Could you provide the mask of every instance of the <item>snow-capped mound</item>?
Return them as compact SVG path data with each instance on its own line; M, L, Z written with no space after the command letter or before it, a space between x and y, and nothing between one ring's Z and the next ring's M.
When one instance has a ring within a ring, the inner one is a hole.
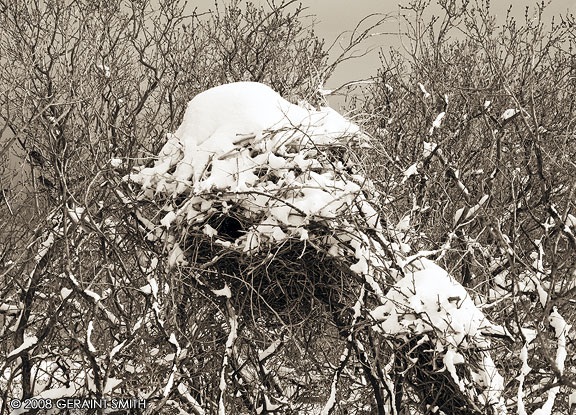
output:
M197 95L188 103L186 112L180 126L174 134L180 140L188 147L201 144L210 139L216 140L228 138L232 138L236 135L258 133L265 129L277 129L288 126L292 123L298 126L308 115L308 111L284 99L277 93L266 85L255 82L238 82L218 86L205 91Z
M283 146L311 141L316 145L324 145L361 135L359 127L328 107L323 107L319 110L296 105L286 100L266 85L254 82L238 82L215 87L197 95L189 103L181 125L174 134L169 134L167 143L162 150L154 167L142 169L139 174L132 175L132 179L148 188L153 180L152 176L163 175L176 165L175 173L172 175L173 185L167 185L163 182L160 189L182 193L193 183L198 191L207 187L199 184L209 165L230 156L232 152L241 148L248 148L254 145L272 150L278 150ZM271 144L263 141L273 139L265 132L277 131ZM230 173L230 169L224 167L225 173ZM243 154L238 159L245 159Z
M420 334L428 332L439 332L446 333L442 340L453 346L467 346L470 341L483 342L483 332L497 333L505 337L506 333L503 328L494 326L475 305L465 288L445 271L433 262L425 258L421 258L410 266L418 269L409 272L390 289L386 296L386 303L371 312L372 317L379 323L377 328L388 334L397 334L401 333Z
M358 274L374 274L374 267L384 267L373 250L382 250L380 243L355 230L351 223L361 221L365 227L381 231L378 214L368 201L372 192L370 181L360 175L354 174L348 161L350 146L365 143L366 137L357 126L330 108L323 107L318 110L289 103L267 86L251 82L241 82L216 87L197 95L189 104L182 124L175 134L170 134L153 167L139 168L129 178L142 186L142 197L153 199L157 194L170 198L185 192L191 194L184 203L165 207L166 212L160 220L160 227L170 229L184 223L206 231L206 219L218 214L228 215L230 210L239 211L243 230L230 241L229 235L221 235L223 229L212 229L210 233L216 243L227 245L244 252L256 252L290 238L302 241L317 237L312 229L331 221L330 227L341 226L340 236L336 238L321 234L330 256L349 254L357 261L349 269ZM172 237L173 251L171 266L184 261L182 251ZM372 286L380 294L379 289L373 281Z

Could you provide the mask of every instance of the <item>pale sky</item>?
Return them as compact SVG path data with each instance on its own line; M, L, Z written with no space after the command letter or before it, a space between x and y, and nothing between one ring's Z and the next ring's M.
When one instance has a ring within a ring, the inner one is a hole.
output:
M302 0L301 3L307 8L307 14L315 15L315 30L318 36L322 37L326 40L326 44L331 44L344 30L352 30L361 19L369 14L378 13L390 16L390 20L381 27L380 31L395 33L399 31L398 20L399 4L408 4L407 0L390 1L386 0ZM401 48L397 35L391 34L384 34L373 38L367 47L375 47L375 50L365 57L354 61L344 63L327 83L326 88L334 88L350 81L366 78L375 74L379 64L378 53L377 49L381 47L386 50L391 46ZM542 0L492 0L491 9L497 17L505 17L509 5L513 4L513 14L518 18L523 17L526 6L532 6L539 4ZM576 0L546 0L550 3L546 9L545 19L549 20L552 16L569 13L576 14ZM190 6L197 6L200 13L214 7L215 0L196 0L188 2ZM256 5L267 5L267 0L251 0ZM438 4L433 0L431 6L432 12L440 10Z

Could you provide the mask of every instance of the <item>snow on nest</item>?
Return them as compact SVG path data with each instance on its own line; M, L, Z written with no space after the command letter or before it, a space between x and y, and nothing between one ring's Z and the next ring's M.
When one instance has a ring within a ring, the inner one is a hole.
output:
M174 134L169 134L167 142L161 151L154 167L142 169L139 173L133 174L131 178L147 187L154 181L153 176L164 175L176 165L172 186L164 182L155 190L182 193L192 184L198 189L205 189L215 184L220 186L224 184L235 187L231 180L233 175L230 168L224 160L242 145L251 144L262 147L267 147L270 151L279 150L284 146L297 142L303 143L313 141L315 145L331 144L345 138L346 142L351 136L361 135L359 127L328 107L323 107L319 110L292 104L266 85L254 82L236 82L215 87L201 93L196 96L189 102L181 125ZM211 182L202 184L202 177L207 167L211 162L219 164L215 170L222 172ZM275 135L271 143L263 142L266 131L285 131ZM237 161L242 164L249 163L243 168L249 168L252 161L241 155ZM273 160L278 164L283 160ZM239 170L237 165L232 170Z
M223 85L212 88L197 95L189 102L182 123L174 134L188 147L202 144L209 140L223 141L234 139L234 135L254 133L258 134L267 129L292 128L296 126L307 129L313 135L319 137L323 136L336 137L358 133L359 127L347 120L329 107L322 107L319 111L306 107L295 105L286 100L268 86L255 82L237 82Z

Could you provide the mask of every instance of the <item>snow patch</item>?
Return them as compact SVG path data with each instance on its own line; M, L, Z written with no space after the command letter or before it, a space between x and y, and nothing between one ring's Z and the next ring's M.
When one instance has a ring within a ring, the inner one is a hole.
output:
M20 353L33 347L38 343L38 338L35 336L26 336L23 341L21 345L8 354L7 357L8 358L19 355Z
M501 118L502 121L508 120L509 119L516 115L519 111L520 110L512 108L504 111L500 118Z

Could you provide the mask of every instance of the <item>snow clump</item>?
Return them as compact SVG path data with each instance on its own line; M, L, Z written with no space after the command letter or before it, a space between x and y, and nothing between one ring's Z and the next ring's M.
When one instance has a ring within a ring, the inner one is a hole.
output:
M153 167L144 168L131 176L132 180L141 184L146 188L154 184L156 192L183 193L192 183L197 190L208 190L213 187L245 190L245 186L254 184L255 178L251 173L241 174L244 169L252 170L263 164L269 164L277 169L289 167L290 161L281 157L290 145L305 145L313 142L316 146L330 144L340 139L359 134L359 127L328 107L315 111L290 103L266 85L253 82L237 82L216 87L200 93L189 102L181 125L174 134L169 134L167 142L160 152L158 159ZM259 158L250 157L247 144L262 152ZM211 163L212 171L208 179L206 169ZM173 166L175 170L172 174L166 175ZM276 131L272 138L267 133L272 131Z

